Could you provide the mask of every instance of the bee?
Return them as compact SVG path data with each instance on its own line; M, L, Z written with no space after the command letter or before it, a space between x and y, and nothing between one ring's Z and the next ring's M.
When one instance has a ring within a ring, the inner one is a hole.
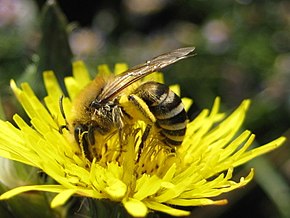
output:
M131 68L124 72L118 75L104 76L98 76L81 91L76 99L73 103L72 116L69 123L64 127L73 132L76 142L82 146L86 157L92 160L91 147L95 145L98 139L96 135L107 135L113 132L118 132L120 136L126 125L131 125L138 120L142 120L146 123L147 127L143 136L143 139L147 137L152 126L159 131L160 138L160 142L169 147L173 148L182 144L186 132L187 118L187 114L180 98L164 84L152 81L146 82L137 87L131 88L127 87L146 76L176 62L193 55L194 47L186 47L174 50L156 57L144 63ZM124 98L133 105L133 110L123 104ZM64 111L62 107L62 97L60 101L61 112L65 119Z

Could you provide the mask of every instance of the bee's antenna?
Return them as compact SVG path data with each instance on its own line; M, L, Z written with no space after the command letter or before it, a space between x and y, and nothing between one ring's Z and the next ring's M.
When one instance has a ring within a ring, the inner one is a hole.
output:
M62 133L62 131L64 128L68 130L69 130L68 128L68 124L64 110L63 104L63 100L64 96L62 95L59 100L59 105L61 114L64 119L66 124L65 125L61 125L59 128L59 132Z
M63 100L64 96L62 95L59 100L59 103L60 111L62 115L62 116L65 120L66 122L66 117L63 106Z

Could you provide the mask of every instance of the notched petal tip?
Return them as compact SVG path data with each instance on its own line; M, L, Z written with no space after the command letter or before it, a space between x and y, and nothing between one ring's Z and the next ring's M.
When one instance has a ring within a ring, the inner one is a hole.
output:
M73 77L74 77L76 81L80 82L82 84L88 84L91 80L90 75L83 61L77 61L73 63Z
M48 94L48 95L52 96L56 96L56 98L61 98L59 97L63 95L63 93L55 75L53 71L46 71L42 73L44 74L43 75L44 83L45 87Z
M124 63L116 63L114 67L114 74L116 75L120 74L124 72L128 69L128 65Z
M98 74L96 75L100 76L109 75L113 73L111 72L108 65L104 64L101 65L99 65L97 69L98 69Z

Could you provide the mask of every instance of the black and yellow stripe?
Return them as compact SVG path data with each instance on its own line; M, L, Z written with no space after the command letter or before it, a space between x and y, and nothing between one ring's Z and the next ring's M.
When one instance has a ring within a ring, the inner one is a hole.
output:
M186 132L187 114L185 110L182 102L179 96L178 96L165 85L160 83L154 82L148 82L143 84L133 92L138 96L145 102L156 119L156 126L160 129L160 133L163 137L163 142L170 146L176 146L181 145L184 138Z

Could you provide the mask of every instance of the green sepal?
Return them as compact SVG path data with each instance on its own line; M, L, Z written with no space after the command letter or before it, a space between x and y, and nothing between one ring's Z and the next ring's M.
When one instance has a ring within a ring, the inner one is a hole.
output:
M40 44L38 53L39 57L38 70L37 70L39 75L42 75L42 72L48 70L53 70L57 76L60 82L64 76L71 75L72 69L71 63L72 57L72 53L69 44L68 40L67 27L67 22L66 18L56 2L53 0L49 0L44 6L42 11L41 22L41 32L42 36Z

